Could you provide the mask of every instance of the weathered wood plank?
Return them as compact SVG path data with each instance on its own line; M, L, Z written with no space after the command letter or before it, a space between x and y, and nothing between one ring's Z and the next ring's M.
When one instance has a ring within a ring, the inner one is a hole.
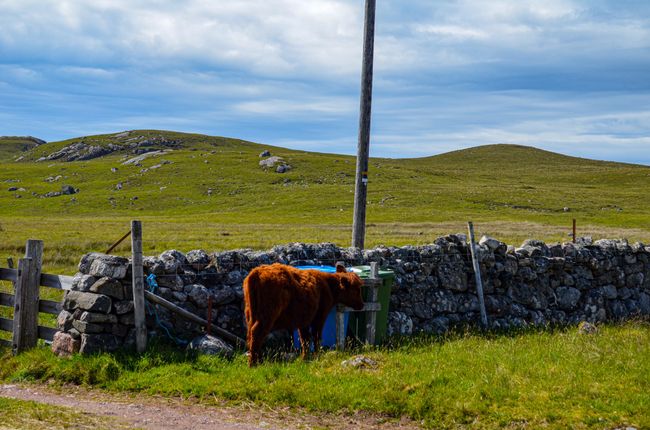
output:
M208 322L202 318L170 302L165 299L150 292L151 291L144 290L144 294L147 300L160 305L173 312L193 322L202 326L207 326ZM245 340L220 327L212 325L212 328L217 334L233 342L239 346L245 345Z
M18 270L9 268L0 268L0 280L8 281L13 282L15 283L17 279Z
M59 289L66 290L70 290L72 286L73 277L64 275L55 275L43 273L41 276L40 285L42 286Z
M40 299L39 304L39 312L57 315L61 312L62 306L60 302Z
M58 330L50 327L40 326L38 326L38 338L43 339L48 341L52 341L55 334Z
M13 321L10 319L0 317L0 330L11 332L13 331Z
M32 258L23 258L19 260L18 271L18 279L15 284L15 296L13 326L13 337L14 353L16 354L35 346L37 339L38 299L38 292L34 292L33 284L30 283L30 273L33 274L31 268L32 262ZM33 301L36 294L36 302Z
M12 346L12 342L8 340L2 339L0 339L0 346L11 348Z
M14 305L14 295L5 293L0 293L0 305L3 306L13 307Z
M73 277L64 275L57 275L41 273L40 284L42 286L59 289L70 290L72 285ZM18 269L0 268L0 280L9 281L15 283L17 279Z
M41 270L43 253L43 241L30 239L26 244L25 259L28 263L19 275L19 282L16 283L16 291L14 307L14 341L15 349L14 353L19 353L36 346L38 339L38 314L40 291ZM21 277L27 278L21 281Z
M144 283L143 261L142 250L142 226L141 221L133 220L131 223L132 262L132 277L135 327L136 333L136 347L139 354L145 351L147 343L147 331L145 321Z

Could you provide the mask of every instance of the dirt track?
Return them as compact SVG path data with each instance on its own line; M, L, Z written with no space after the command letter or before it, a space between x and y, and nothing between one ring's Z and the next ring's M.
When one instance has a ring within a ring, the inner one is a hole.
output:
M94 415L110 417L130 427L149 429L191 429L195 430L214 429L234 430L315 428L358 429L413 429L418 428L414 423L407 420L387 421L382 417L366 414L344 415L311 415L287 409L270 409L254 405L234 407L220 405L203 406L194 401L147 396L131 396L84 389L74 386L56 390L40 385L0 385L0 397L35 401L52 405L63 406Z

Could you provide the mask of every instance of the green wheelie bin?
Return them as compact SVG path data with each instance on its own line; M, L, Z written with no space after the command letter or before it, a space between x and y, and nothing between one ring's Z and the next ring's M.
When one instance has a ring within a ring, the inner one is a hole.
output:
M376 322L375 341L376 345L380 344L387 338L387 332L388 312L392 285L395 277L393 271L379 269L379 278L383 281L378 289L378 301L381 305L381 310L377 312ZM366 322L369 315L365 312L351 312L348 326L348 330L352 336L363 342L367 340L367 335ZM363 266L354 266L350 269L355 273L363 280L370 278L370 266L365 265ZM369 288L364 287L362 292L365 301L369 301Z

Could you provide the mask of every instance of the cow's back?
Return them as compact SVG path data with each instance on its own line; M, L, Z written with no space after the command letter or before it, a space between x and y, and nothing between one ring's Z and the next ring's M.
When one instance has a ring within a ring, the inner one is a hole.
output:
M320 300L320 290L317 284L317 278L311 273L279 264L254 268L244 282L244 293L247 319L253 318L265 325L269 325L272 330L283 329L291 329L308 325L312 320L318 308ZM247 321L248 325L253 321Z

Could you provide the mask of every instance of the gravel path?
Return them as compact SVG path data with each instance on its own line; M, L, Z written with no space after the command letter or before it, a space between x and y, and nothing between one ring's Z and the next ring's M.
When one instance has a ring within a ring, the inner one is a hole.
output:
M142 395L134 396L85 389L75 386L68 386L56 390L42 385L0 385L0 397L34 401L52 405L69 407L75 410L99 416L111 417L131 427L156 430L173 429L213 430L218 429L228 430L287 429L303 428L370 429L415 429L419 427L409 420L387 421L381 417L366 414L344 415L309 415L285 408L271 409L256 405L235 407L214 405L210 406L201 405L194 401Z

